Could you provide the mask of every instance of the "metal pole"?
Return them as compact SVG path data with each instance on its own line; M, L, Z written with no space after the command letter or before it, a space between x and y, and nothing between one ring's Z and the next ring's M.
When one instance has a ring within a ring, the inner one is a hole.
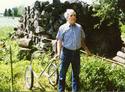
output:
M13 92L13 68L12 55L12 50L10 45L10 57L11 69L11 92Z

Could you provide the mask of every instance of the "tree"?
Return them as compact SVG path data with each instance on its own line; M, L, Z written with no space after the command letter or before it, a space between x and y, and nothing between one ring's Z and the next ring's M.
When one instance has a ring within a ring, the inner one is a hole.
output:
M4 14L4 16L8 16L8 11L9 10L5 9Z
M22 16L20 15L24 14L25 9L24 6L19 6L18 8L17 6L18 12L18 16Z
M18 15L18 8L16 7L11 9L13 10L13 15L17 17Z
M9 7L8 12L8 16L12 16L12 11Z
M88 19L90 22L91 20L90 25L94 20L96 22L92 23L94 24L92 28L92 30L90 30L90 32L91 33L87 35L91 35L87 37L89 38L86 37L88 43L88 47L92 48L93 52L98 52L100 56L101 55L109 57L112 57L116 55L117 51L119 51L121 49L122 45L121 35L120 30L120 25L119 27L120 21L120 10L118 6L118 0L96 0L98 1L97 3L99 4L92 5L95 7L91 10L95 13L93 13L92 12L93 21L92 21L91 22L92 18ZM88 34L89 32L88 33L89 30L87 30ZM87 28L89 28L88 26Z
M95 3L95 7L94 5L96 13L95 16L97 16L101 19L100 24L96 25L98 26L101 25L102 22L106 20L110 21L109 22L109 24L116 23L114 22L119 22L120 14L120 9L118 7L118 0L98 0L98 3L100 4L96 5Z

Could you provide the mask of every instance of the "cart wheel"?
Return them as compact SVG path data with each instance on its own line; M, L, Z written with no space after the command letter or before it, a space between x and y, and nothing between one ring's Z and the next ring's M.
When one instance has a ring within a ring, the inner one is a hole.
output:
M32 71L32 66L28 66L26 67L25 76L25 84L28 89L32 89L34 80L33 69Z
M49 77L48 76L49 81L52 86L56 86L58 82L59 75L57 67L55 64L51 64L48 69L48 73Z

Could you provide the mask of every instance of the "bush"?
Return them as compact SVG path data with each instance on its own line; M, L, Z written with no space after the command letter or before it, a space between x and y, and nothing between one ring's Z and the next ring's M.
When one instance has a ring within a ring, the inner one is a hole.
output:
M108 63L106 61L99 59L95 57L89 57L83 56L81 62L82 62L81 69L81 75L80 73L81 81L81 88L82 88L87 91L93 90L96 91L121 91L125 90L125 83L124 85L125 79L125 73L123 68L119 66L115 65L116 66L111 66L114 64Z
M110 63L108 63L108 62L93 56L94 57L87 57L87 56L82 54L81 60L81 64L80 81L80 88L81 92L86 91L125 91L125 73L124 68L114 64ZM66 89L71 91L71 66L67 75L67 85Z
M9 66L7 66L4 64L0 64L1 69L0 70L0 92L4 92L2 91L6 92L4 91L10 91L10 85L11 81L10 70Z

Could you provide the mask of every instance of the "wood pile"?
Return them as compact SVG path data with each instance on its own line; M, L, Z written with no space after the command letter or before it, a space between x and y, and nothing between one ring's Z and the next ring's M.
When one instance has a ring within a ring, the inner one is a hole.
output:
M113 60L117 62L119 62L123 64L125 64L125 47L123 43L123 46L120 51L119 50L114 58L113 56ZM123 42L124 44L124 41Z
M67 1L64 3L57 2L60 0L52 0L55 1L51 4L48 2L43 2L37 1L35 2L33 7L31 6L29 6L25 8L25 12L19 20L20 24L17 28L16 31L16 35L18 39L23 39L21 38L29 39L32 43L30 47L34 46L40 48L41 50L45 48L45 50L52 46L51 45L51 41L49 40L44 41L47 39L55 40L58 30L59 26L66 22L66 21L63 15L66 10L67 9L71 8L75 10L77 14L77 22L82 25L86 35L86 41L87 45L91 52L95 53L99 53L97 54L100 55L108 57L115 56L118 50L119 51L121 49L122 45L121 35L120 32L119 25L118 21L116 21L109 26L110 20L104 20L100 26L100 29L94 29L94 26L98 24L100 20L100 18L92 15L96 12L93 11L93 7L83 2L74 3L70 3ZM24 46L24 44L28 46L29 44L28 40L20 43L20 46Z

